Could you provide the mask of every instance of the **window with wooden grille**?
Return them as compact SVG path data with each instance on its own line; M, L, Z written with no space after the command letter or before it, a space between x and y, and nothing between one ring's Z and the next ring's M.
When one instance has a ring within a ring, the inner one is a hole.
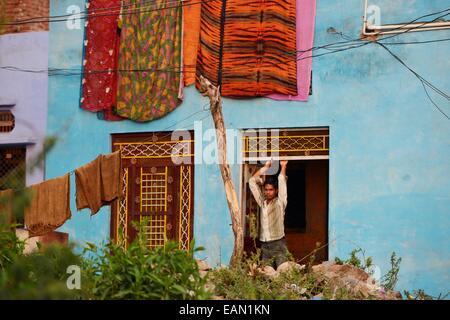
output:
M9 189L17 190L21 189L25 187L25 175L26 147L0 147L0 190L4 190Z
M15 118L11 111L0 111L0 133L5 133L10 132L14 129L15 125Z

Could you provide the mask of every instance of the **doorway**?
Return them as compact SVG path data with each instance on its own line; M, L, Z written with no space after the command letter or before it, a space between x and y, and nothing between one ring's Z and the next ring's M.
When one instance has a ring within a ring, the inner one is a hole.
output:
M305 265L314 252L315 264L328 260L328 200L329 188L328 129L321 129L317 130L311 129L284 130L283 131L275 137L280 141L273 142L267 135L260 139L265 139L264 156L258 157L259 142L252 141L244 146L250 146L251 142L256 146L253 150L253 158L244 158L243 171L242 205L245 218L244 250L249 253L255 251L260 245L258 240L259 220L260 209L253 197L248 186L248 180L268 159L277 160L289 160L286 173L287 177L288 203L285 212L285 235L288 248L296 261ZM275 145L278 155L270 154L271 145ZM285 143L282 139L289 139L289 143ZM294 145L296 148L282 147ZM323 139L323 143L318 143L319 139ZM257 140L261 138L254 138L254 133L252 139ZM307 140L315 142L308 144Z
M153 133L123 134L112 134L112 147L113 151L121 150L121 198L112 205L111 218L111 236L117 243L126 248L128 244L136 238L137 231L133 224L138 223L143 224L143 232L149 248L163 247L168 240L177 241L180 249L189 250L193 230L194 170L194 163L193 159L194 141L188 137L181 140L172 140L172 132L155 132ZM193 132L188 133L193 137Z

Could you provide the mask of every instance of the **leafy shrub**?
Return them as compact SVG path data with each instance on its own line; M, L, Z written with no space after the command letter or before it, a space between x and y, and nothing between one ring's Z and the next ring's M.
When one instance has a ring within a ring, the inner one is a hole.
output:
M1 272L17 259L20 255L21 256L24 249L24 242L19 239L18 238L15 233L13 227L8 226L0 224L0 272Z
M207 299L210 295L205 289L206 278L201 278L197 263L193 257L194 251L202 250L202 248L193 249L193 243L188 252L178 249L178 242L168 241L164 247L149 249L143 236L138 236L136 240L128 246L126 250L113 243L107 244L105 248L101 250L91 243L85 252L93 257L87 260L83 269L84 273L82 280L83 291L92 299Z
M398 280L398 274L400 270L400 267L401 257L397 257L395 252L392 252L390 260L391 265L391 269L383 276L381 280L383 287L387 290L394 290Z
M226 299L237 300L298 300L311 299L319 295L324 299L328 299L332 297L338 299L344 296L348 298L350 294L344 289L340 292L334 292L327 287L327 283L320 280L312 273L305 270L293 269L287 272L280 273L275 277L269 277L260 271L264 269L264 264L260 259L259 252L245 259L241 262L228 268L220 268L210 271L209 280L214 286L214 291L215 295L222 296Z
M16 255L14 260L10 261L6 267L0 271L0 299L75 299L80 297L80 292L76 290L68 290L66 282L68 277L67 268L71 265L81 265L81 259L78 255L74 254L71 247L57 245L41 246L38 251L26 255L20 254Z
M365 258L365 251L360 248L351 251L349 259L345 260L341 260L340 258L336 257L335 259L335 263L338 264L348 264L361 269L368 273L372 275L374 271L372 269L373 265L373 261L372 257ZM360 254L361 258L357 255Z
M408 292L410 291L404 290L404 294L407 300L446 300L450 294L450 291L445 294L440 293L437 297L432 296L426 293L423 289L418 289L420 290L415 290L414 289L412 293Z

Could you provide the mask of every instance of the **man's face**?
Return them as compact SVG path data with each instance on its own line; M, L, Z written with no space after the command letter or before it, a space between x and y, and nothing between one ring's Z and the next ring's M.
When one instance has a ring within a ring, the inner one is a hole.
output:
M269 201L273 200L277 195L278 190L272 185L270 184L266 184L264 187L264 195L266 200Z

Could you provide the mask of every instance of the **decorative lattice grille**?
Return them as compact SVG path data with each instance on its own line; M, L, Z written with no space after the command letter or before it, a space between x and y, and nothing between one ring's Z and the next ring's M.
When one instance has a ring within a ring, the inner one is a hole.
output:
M190 243L190 235L191 197L191 166L180 166L180 211L179 234L179 247L184 250L188 250Z
M128 168L124 168L122 172L122 194L117 206L117 223L116 238L117 242L122 248L126 249L127 245L127 235L128 227L127 229L128 219Z
M158 215L157 214L153 214L148 216L141 216L140 219L141 223L145 223L143 232L147 241L147 246L150 248L160 247L164 246L167 238L167 215L162 214Z
M189 157L193 156L192 151L192 140L184 140L182 141L166 141L160 142L138 143L118 143L115 145L119 145L123 159L132 158L160 158L183 157Z
M245 152L249 153L264 152L281 152L310 151L324 151L328 150L326 143L326 138L329 136L323 135L317 136L297 136L275 137L245 137L245 145L246 147Z
M146 211L151 212L167 211L167 178L168 168L164 167L162 172L156 172L159 170L157 168L153 168L150 170L155 171L149 173L144 171L144 168L141 168L141 178L140 211L142 212Z

